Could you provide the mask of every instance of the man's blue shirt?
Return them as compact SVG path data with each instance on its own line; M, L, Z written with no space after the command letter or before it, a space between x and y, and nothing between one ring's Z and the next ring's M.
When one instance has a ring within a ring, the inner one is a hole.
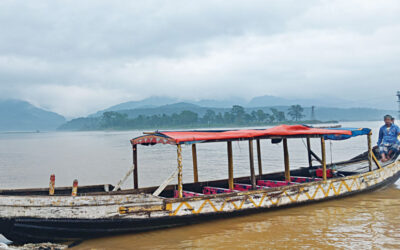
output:
M394 144L398 142L398 140L397 138L400 132L400 128L397 125L393 124L389 127L388 127L385 125L384 125L380 128L379 133L378 145L381 145L381 143L386 144Z

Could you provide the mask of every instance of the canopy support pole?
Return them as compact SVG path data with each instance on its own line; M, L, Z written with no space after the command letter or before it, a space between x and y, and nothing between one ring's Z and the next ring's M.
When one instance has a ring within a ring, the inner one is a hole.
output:
M290 182L291 178L290 179L290 174L289 157L288 146L287 142L287 138L283 138L284 157L285 171L285 180L289 182Z
M194 183L197 183L198 181L198 172L197 159L197 155L196 144L192 144L192 153L193 167Z
M133 164L134 168L133 171L133 175L134 189L138 189L138 168L137 145L133 145Z
M312 158L311 151L312 153L311 148L311 142L310 137L307 137L306 142L307 140L307 146L308 160L309 166L311 169L312 165Z
M253 143L253 139L251 139L247 142L249 142L249 153L250 167L251 179L252 189L256 189L256 180L255 176L254 161L254 156Z
M183 196L183 192L182 175L182 149L180 144L178 144L177 147L177 153L178 171L178 192L179 198L182 198Z
M372 133L371 132L367 135L368 145L368 159L369 167L369 171L372 171L372 156L373 152L372 150L371 135Z
M227 143L228 162L228 171L229 179L228 183L229 185L229 189L233 190L234 188L233 171L233 160L232 147L232 143L233 142L229 141Z
M326 165L326 154L325 141L324 137L321 137L321 146L322 160L323 176L323 180L325 181L327 180Z
M258 168L259 178L262 178L262 163L261 150L261 146L260 139L258 139L256 140L257 148L257 154L258 164Z

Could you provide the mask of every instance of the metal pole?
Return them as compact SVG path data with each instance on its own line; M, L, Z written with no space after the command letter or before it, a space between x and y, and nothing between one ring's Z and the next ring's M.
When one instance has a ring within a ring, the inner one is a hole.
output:
M258 167L259 176L261 179L262 175L262 163L261 150L260 139L258 139L256 140L257 146L257 151Z
M233 159L232 146L232 142L230 141L227 142L228 161L228 172L229 178L228 182L229 186L229 189L233 190L234 188L233 171Z
M307 137L307 149L308 157L309 167L312 167L312 159L311 148L311 144L310 137Z
M326 165L326 156L325 141L324 137L321 137L321 146L322 160L323 176L323 180L325 181L327 180Z
M198 181L198 172L197 159L197 155L196 144L192 144L192 152L193 166L194 182L195 183L199 182Z
M177 147L177 153L178 171L178 192L179 198L182 198L183 196L183 192L182 175L182 152L181 145L178 144Z
M284 138L283 140L284 156L285 172L285 180L289 182L291 180L290 176L290 172L289 157L288 146L287 142L287 138Z
M254 166L254 160L253 143L253 139L250 139L249 142L249 153L250 167L251 179L252 189L256 189L256 182Z
M138 189L138 168L137 145L135 145L137 144L133 145L133 163L134 167L133 174L134 189Z

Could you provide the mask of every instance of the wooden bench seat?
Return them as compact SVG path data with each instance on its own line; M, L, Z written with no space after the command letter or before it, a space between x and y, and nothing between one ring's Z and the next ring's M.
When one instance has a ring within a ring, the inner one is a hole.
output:
M226 193L235 192L234 190L230 190L230 189L214 187L207 186L203 188L203 194L207 195L210 194L215 194Z
M202 193L198 193L189 191L184 191L184 189L182 192L182 196L185 197L191 197L200 196L204 195ZM179 197L179 193L178 190L175 190L174 193L174 198L178 198Z
M320 181L322 180L321 178L309 177L296 176L292 176L291 178L291 182L301 183L308 182Z
M252 185L248 184L234 183L234 190L241 191L247 191L252 189ZM260 186L256 186L257 189L263 189L268 187Z
M267 187L277 187L291 185L296 183L294 183L285 181L269 180L257 180L257 185Z

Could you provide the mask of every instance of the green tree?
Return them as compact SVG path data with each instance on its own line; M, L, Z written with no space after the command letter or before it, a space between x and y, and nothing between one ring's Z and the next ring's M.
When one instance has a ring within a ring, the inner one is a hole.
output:
M211 110L207 110L202 119L204 123L210 125L210 124L215 123L216 119L216 115L215 111Z
M285 113L283 111L279 111L279 110L275 108L272 108L270 109L272 113L273 120L277 120L275 121L280 122L286 121Z
M239 105L234 105L231 110L232 118L233 116L233 121L240 124L244 122L245 115L246 113L243 107Z
M265 122L267 119L267 114L262 110L260 109L256 111L255 114L256 118L258 122Z
M304 117L303 113L304 109L299 105L292 105L288 110L288 115L291 116L292 120L298 121L302 119Z
M127 114L117 113L119 112L108 111L110 112L104 112L100 123L102 128L118 128L116 127L122 128L126 126L128 122L128 119Z
M197 124L198 122L198 114L194 112L185 110L186 111L182 111L179 115L179 123L182 124Z

